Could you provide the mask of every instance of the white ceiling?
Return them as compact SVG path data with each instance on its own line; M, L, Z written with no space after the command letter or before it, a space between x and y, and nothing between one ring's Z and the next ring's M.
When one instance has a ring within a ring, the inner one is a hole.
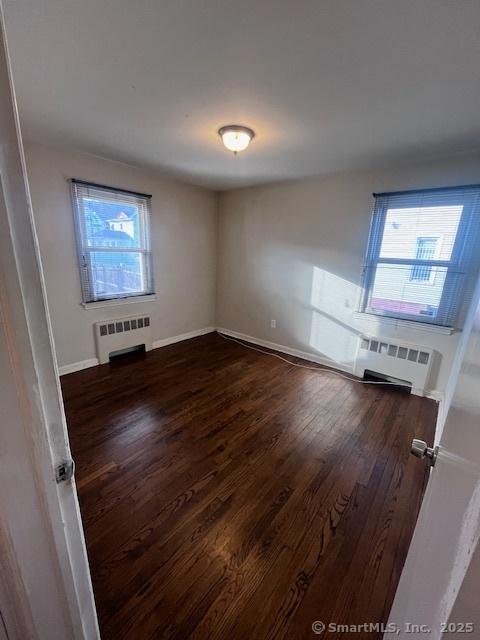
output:
M62 146L70 146L106 157L156 169L194 183L218 189L419 159L480 147L480 0L4 0L7 32L23 128L26 139ZM253 127L258 134L248 150L236 157L224 149L216 132L221 125L235 122Z

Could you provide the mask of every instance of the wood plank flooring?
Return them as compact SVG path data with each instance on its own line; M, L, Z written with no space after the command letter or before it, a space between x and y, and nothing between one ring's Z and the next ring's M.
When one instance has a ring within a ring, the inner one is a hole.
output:
M413 436L432 442L437 404L391 388L356 384L333 375L300 369L212 334L143 354L127 355L109 364L61 377L62 386L101 630L103 640L195 639L266 640L314 638L312 622L347 624L386 621L413 531L426 480L426 466L408 454ZM355 633L355 639L381 637L382 633ZM329 639L349 636L340 630L323 635Z

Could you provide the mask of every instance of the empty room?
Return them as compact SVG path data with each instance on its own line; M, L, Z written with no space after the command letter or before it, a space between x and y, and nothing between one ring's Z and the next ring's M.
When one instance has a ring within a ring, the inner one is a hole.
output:
M0 143L0 378L0 640L270 640L480 637L480 3L476 0L136 0L2 0Z

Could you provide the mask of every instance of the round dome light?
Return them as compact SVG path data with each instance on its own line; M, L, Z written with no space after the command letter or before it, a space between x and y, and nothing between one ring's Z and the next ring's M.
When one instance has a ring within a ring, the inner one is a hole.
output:
M247 127L239 125L227 125L220 128L218 132L222 139L224 146L235 154L246 149L253 138L254 138L255 134L253 130Z

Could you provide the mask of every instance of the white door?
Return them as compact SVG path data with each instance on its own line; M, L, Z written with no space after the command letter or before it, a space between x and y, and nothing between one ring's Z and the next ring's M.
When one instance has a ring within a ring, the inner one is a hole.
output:
M9 640L94 640L99 637L92 589L74 480L56 484L55 467L70 455L41 271L25 176L23 153L13 90L10 81L8 58L2 19L0 45L0 425L0 627Z
M446 419L440 439L440 450L427 487L412 541L388 622L397 625L400 633L387 632L385 638L480 638L480 549L478 545L480 533L480 284L479 283L461 341L446 397ZM478 625L472 630L471 623Z

